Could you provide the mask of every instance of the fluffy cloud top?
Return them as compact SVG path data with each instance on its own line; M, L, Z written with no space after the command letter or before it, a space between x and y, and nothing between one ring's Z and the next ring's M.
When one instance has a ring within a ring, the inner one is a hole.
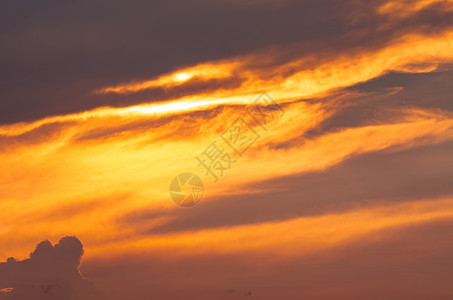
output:
M57 300L74 299L86 299L91 300L98 299L102 299L101 295L95 288L93 284L82 276L78 268L84 252L82 243L75 236L68 236L61 239L57 244L53 245L47 240L41 242L37 245L35 250L30 254L30 258L20 261L10 257L6 262L0 264L0 299L53 299Z

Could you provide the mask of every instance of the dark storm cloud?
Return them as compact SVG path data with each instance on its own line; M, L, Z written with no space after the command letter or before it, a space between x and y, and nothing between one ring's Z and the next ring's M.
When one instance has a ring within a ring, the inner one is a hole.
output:
M30 258L22 261L18 261L13 258L9 258L6 262L0 264L0 291L0 299L12 299L16 300L29 299L34 299L38 300L43 299L103 299L100 293L96 291L92 283L82 277L78 269L83 252L83 246L77 237L63 237L54 247L48 240L39 243L34 251L30 254Z
M241 5L232 1L209 1L205 0L187 1L87 1L77 2L41 1L35 3L7 0L0 3L0 92L0 120L1 124L84 110L100 106L122 106L148 101L163 100L182 94L209 88L202 84L166 94L158 90L138 95L127 96L109 95L105 96L90 94L97 88L126 81L146 79L182 67L205 61L232 57L280 46L284 50L273 59L271 67L305 54L324 52L333 53L353 47L368 47L382 44L400 34L414 30L435 31L451 24L453 18L439 7L430 7L415 15L395 23L384 16L378 16L374 9L383 1L370 1L364 2L327 0L285 1L278 5L272 2L254 2L255 5ZM256 60L256 67L263 68L261 60ZM394 24L382 30L382 24ZM223 87L227 88L230 83L226 82Z

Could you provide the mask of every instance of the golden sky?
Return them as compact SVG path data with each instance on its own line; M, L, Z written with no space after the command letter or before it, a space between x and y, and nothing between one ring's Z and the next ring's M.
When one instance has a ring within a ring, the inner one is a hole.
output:
M84 88L87 99L102 99L82 109L62 108L62 112L44 114L53 102L43 102L43 113L32 118L18 115L13 121L3 121L0 129L0 258L26 259L40 241L48 240L55 243L63 236L75 236L85 245L81 271L110 299L181 299L214 299L252 297L259 299L373 299L427 299L453 296L451 263L453 212L452 168L453 132L452 80L453 52L452 1L415 0L411 1L350 1L341 34L326 38L320 33L312 39L279 43L193 63L181 63L153 76L125 75L119 80L95 80ZM204 193L200 202L193 207L181 208L170 199L169 187L173 177L186 172L196 174L203 181ZM234 163L224 162L225 170L212 169L218 180L198 163L215 142ZM246 5L235 1L223 1L222 6L251 11L263 7L280 11L290 8L294 1L253 1ZM224 140L240 122L254 139L239 156ZM57 80L55 86L47 85L65 102L82 101L71 97L70 90L60 90ZM267 115L266 127L255 118L262 111ZM336 21L335 6L326 14Z

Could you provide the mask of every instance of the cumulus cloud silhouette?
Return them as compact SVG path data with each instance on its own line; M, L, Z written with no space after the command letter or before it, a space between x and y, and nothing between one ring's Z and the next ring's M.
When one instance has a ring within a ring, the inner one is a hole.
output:
M30 254L30 258L20 261L10 257L6 262L0 263L0 299L37 299L35 300L45 299L64 300L69 299L73 300L82 299L92 300L103 299L102 294L97 291L92 283L81 276L78 268L82 257L84 253L83 246L79 239L73 236L68 236L61 239L57 244L53 245L47 240L41 242L37 245L35 250Z

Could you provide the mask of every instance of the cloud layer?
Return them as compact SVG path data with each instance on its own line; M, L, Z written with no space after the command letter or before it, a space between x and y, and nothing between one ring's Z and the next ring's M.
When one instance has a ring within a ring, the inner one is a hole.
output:
M263 299L331 299L336 296L347 299L411 299L453 296L449 270L452 250L449 241L453 211L452 169L453 131L453 26L453 1L426 0L408 1L261 0L248 2L195 0L189 4L166 0L149 2L90 1L67 4L46 1L38 6L5 0L0 9L0 18L4 23L0 45L1 95L0 132L0 258L26 257L37 238L54 240L71 231L84 241L88 254L80 268L98 283L109 299L191 299L222 299L252 297ZM84 248L75 237L66 237L54 246L45 240L25 261L11 259L0 265L0 297L98 297L91 283L82 277L78 269ZM169 183L182 172L198 173L204 184L204 197L196 207L181 210L169 199ZM199 163L214 142L235 161L224 170L215 169L218 181ZM234 151L236 125L242 120L256 139L245 152ZM259 97L272 103L255 102Z
M30 258L20 261L11 257L6 262L0 263L0 299L65 299L103 299L100 293L96 291L92 283L86 279L82 277L78 269L81 258L84 252L82 243L75 237L68 236L61 239L58 243L53 246L49 241L43 241L37 245L35 250L30 254Z

